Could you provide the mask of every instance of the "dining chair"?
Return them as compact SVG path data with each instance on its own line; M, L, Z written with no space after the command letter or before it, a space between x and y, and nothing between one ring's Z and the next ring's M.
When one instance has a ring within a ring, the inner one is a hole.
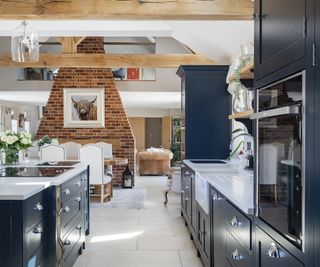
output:
M96 145L103 148L103 154L105 159L109 159L113 158L112 151L112 144L111 144L104 142L98 142L94 144Z
M278 165L280 160L278 158L281 153L278 152L279 148L276 146L272 144L261 144L259 148L259 161L263 162L265 164L261 164L260 168L259 169L259 184L262 185L266 185L273 186L274 194L274 198L275 204L277 207L278 199Z
M92 197L100 197L100 202L103 203L106 199L111 200L112 194L112 177L104 172L104 159L103 148L94 144L85 145L80 147L79 152L79 156L80 160L84 162L88 162L89 166L89 172L90 185L96 186L94 190L100 193L94 193L89 195ZM100 190L97 190L97 186L100 186ZM108 190L105 193L105 187Z
M103 150L104 159L112 159L113 157L112 146L113 145L105 142L98 142L94 144L100 147L104 149ZM113 175L113 170L112 165L106 165L105 168L105 173L110 176L112 177Z
M33 147L29 147L27 150L28 159L33 160L39 160L40 158L39 148L37 147L31 146Z
M81 146L79 143L74 142L70 141L71 142L67 142L60 145L65 148L66 156L66 160L78 160L79 158L79 150Z
M53 144L48 144L41 147L40 148L40 158L41 160L50 161L61 161L66 159L65 148L59 145Z

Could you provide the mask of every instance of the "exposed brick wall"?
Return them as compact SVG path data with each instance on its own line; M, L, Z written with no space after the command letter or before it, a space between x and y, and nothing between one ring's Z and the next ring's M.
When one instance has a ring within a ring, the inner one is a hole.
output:
M135 140L118 91L114 81L111 69L91 68L60 68L57 76L54 81L53 87L49 97L45 112L40 124L37 134L37 138L47 135L57 138L64 141L71 140L78 140L82 143L91 143L91 138L97 140L102 140L113 144L113 155L117 157L129 158L129 167L134 171L135 167ZM105 89L105 128L64 128L63 107L63 88L100 88L102 87ZM103 38L97 37L84 39L78 47L78 52L83 53L104 53L103 42ZM116 186L122 184L122 172L126 166L114 166L114 170L115 178L113 182Z

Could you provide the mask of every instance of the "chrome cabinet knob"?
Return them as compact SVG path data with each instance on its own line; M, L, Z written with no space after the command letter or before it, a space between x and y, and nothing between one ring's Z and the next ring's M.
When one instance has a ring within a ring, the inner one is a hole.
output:
M77 230L81 230L82 229L81 225L77 225L76 228Z
M232 254L231 257L233 260L240 260L241 259L241 255L238 250L239 249L235 249Z
M65 194L68 195L72 192L67 188L65 191Z
M43 232L43 229L41 225L38 225L33 229L33 233L38 234Z
M74 184L74 185L80 187L81 185L81 181L79 181Z
M215 193L214 194L212 198L214 201L218 200L222 200L223 198L217 195L219 194Z
M33 209L39 211L43 210L43 207L39 201L38 203L36 203Z
M180 192L183 194L186 192L183 190Z
M240 226L239 225L238 220L236 216L234 216L230 222L230 224L234 227Z
M67 241L66 239L63 243L63 245L70 245L71 243L71 241L67 239Z
M200 237L201 235L202 237L203 233L200 229L198 232Z
M187 201L188 201L191 199L189 198L184 199Z
M185 190L188 190L190 187L191 186L187 186L186 185Z
M67 206L64 208L64 211L67 213L69 213L71 209Z
M280 257L279 250L279 249L276 243L272 242L268 251L267 254L270 258L278 258Z
M73 200L80 202L81 201L81 197L77 197Z

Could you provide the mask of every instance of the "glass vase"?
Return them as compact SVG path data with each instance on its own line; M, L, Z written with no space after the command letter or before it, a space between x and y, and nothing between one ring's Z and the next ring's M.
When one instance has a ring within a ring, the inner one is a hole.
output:
M243 85L240 83L238 83L234 92L233 107L233 112L236 113L243 112L247 110L247 88Z
M5 164L9 165L13 164L17 164L19 161L19 151L17 149L7 148L8 149L4 149L5 157Z

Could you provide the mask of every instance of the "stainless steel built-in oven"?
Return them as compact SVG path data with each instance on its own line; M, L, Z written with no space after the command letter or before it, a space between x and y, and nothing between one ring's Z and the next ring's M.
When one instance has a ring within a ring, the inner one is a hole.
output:
M256 197L257 205L257 216L299 248L303 250L304 224L304 113L304 99L305 73L302 72L283 80L268 86L257 91L257 112L250 117L256 120L257 134L256 140L257 144L257 171L256 175L257 179Z

